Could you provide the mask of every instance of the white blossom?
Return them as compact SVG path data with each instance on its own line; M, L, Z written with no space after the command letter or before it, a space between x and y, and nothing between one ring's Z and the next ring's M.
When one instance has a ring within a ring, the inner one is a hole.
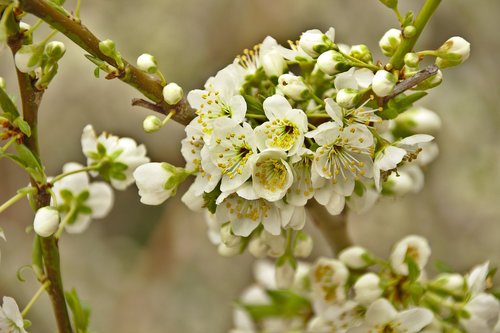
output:
M418 307L400 312L397 312L387 299L381 298L371 304L366 313L365 318L365 322L359 327L348 329L348 333L388 332L401 333L414 333L418 332L433 321L433 313L427 309Z
M155 58L155 57L150 54L145 53L143 54L142 54L138 57L136 62L139 69L145 72L152 74L156 73L158 70L157 62Z
M263 106L265 114L268 120L255 128L258 148L262 151L268 148L276 148L284 150L290 155L296 154L303 144L304 138L304 134L307 130L308 123L306 114L301 110L292 108L289 102L283 96L277 95L273 95L264 101Z
M384 97L390 94L394 89L398 80L395 75L385 70L378 70L373 78L372 85L372 89L375 94L380 97Z
M323 258L319 258L313 267L310 274L312 289L315 298L326 304L344 302L346 298L346 294L344 287L348 277L349 272L345 265L339 260Z
M255 159L255 165L253 169L252 180L253 178L253 188L258 196L271 202L277 201L283 198L292 184L293 180L293 176L292 169L286 161L286 154L284 151L275 149L267 149L257 155Z
M390 261L392 269L398 274L405 275L409 274L408 264L406 262L406 257L410 257L420 269L424 268L429 258L431 251L427 240L422 237L414 235L411 235L404 238L394 245L393 249L390 256Z
M264 40L260 46L259 52L260 62L266 74L270 77L280 77L287 68L287 64L285 60L279 50L279 46L276 40L268 35Z
M143 204L152 205L159 205L169 198L175 192L176 186L168 188L166 186L167 183L174 175L166 168L164 163L155 163L147 163L140 166L135 170L133 174L136 184L139 189L140 200Z
M343 262L347 267L354 269L362 269L368 266L371 263L368 261L369 255L368 251L362 247L358 246L350 246L340 252L338 256L339 260Z
M112 186L119 190L124 190L134 182L132 175L136 168L141 165L149 162L144 145L138 145L132 138L120 138L116 136L105 133L105 132L97 136L92 126L88 125L84 128L81 141L83 152L87 157L87 165L92 166L101 163L108 167L99 170L100 175L106 180L111 182Z
M281 75L278 79L278 83L277 90L286 96L294 100L299 101L304 100L309 91L308 88L304 82L302 77L290 73Z
M500 306L500 302L492 294L481 293L476 295L465 305L464 310L468 315L466 318L461 318L460 321L461 325L465 328L468 333L493 333L495 326L499 320Z
M455 36L447 40L438 50L438 56L436 59L436 65L440 67L440 68L444 68L458 65L468 59L470 54L470 43L461 37Z
M324 33L317 29L308 30L301 35L298 46L303 50L310 56L314 58L318 57L322 53L332 46L334 41L335 36L335 32L334 28L330 28L326 33Z
M68 223L65 226L66 231L70 233L81 233L88 227L92 219L100 219L105 217L109 214L114 202L114 194L112 189L106 182L96 182L90 183L88 174L85 172L79 172L65 177L55 183L53 189L56 196L58 206L57 207L61 214L61 219L64 220L67 214L71 212L73 206L76 208ZM73 172L83 168L83 166L77 163L66 163L63 167L63 173Z
M27 333L24 327L24 321L18 306L15 300L11 297L3 296L3 304L0 308L0 332L13 333Z

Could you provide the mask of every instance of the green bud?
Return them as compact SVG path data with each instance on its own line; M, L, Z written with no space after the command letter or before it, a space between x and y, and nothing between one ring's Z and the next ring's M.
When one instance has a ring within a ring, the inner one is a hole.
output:
M449 39L437 50L438 56L436 60L436 65L441 68L451 67L458 65L464 61L467 60L470 54L470 43L464 39L456 36Z
M334 50L330 50L323 53L319 56L317 60L317 64L320 70L329 75L333 75L339 73L347 71L351 66L345 57L341 53Z
M372 55L369 49L366 45L362 44L358 44L360 45L354 45L352 46L350 51L350 55L357 59L358 59L366 63L371 63L373 60Z
M380 40L379 42L379 46L385 56L392 56L395 52L399 46L401 42L401 31L397 29L389 29L383 36Z
M341 89L337 92L336 101L339 106L346 109L350 109L357 105L360 99L360 94L358 90L350 88L343 88L345 89Z
M99 50L105 55L109 57L114 59L117 64L119 68L123 68L124 66L123 60L122 60L120 52L117 51L116 48L114 41L107 39L108 40L101 41L99 44Z
M407 53L404 57L404 63L409 67L413 67L411 68L418 67L418 66L421 59L420 58L416 53Z
M416 35L417 31L416 27L412 25L409 25L404 28L402 33L404 38L408 39L413 37Z
M166 103L170 105L174 105L180 102L183 97L184 94L183 89L177 84L172 82L168 84L163 88L163 96Z
M44 44L31 44L29 45L23 45L16 53L14 58L16 66L20 72L27 73L31 72L41 64L42 58L44 50Z
M61 42L57 41L53 41L48 43L47 43L45 47L45 53L50 60L56 62L62 58L66 51L65 45Z

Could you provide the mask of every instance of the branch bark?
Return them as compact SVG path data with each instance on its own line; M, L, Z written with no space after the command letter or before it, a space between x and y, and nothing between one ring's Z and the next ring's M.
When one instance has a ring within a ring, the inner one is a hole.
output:
M44 277L40 279L40 283L45 283L46 279L50 281L50 286L46 289L51 300L59 332L62 333L72 333L72 329L66 304L60 268L60 261L57 241L54 237L40 238L44 270ZM43 91L37 90L29 75L16 70L22 103L23 119L31 126L31 137L26 139L24 143L31 151L36 158L40 160L38 136L38 132L37 127L39 106L43 95ZM39 190L34 196L35 208L38 209L50 205L51 198L50 194L46 191L45 184L39 184L33 179L31 179L31 184ZM8 38L8 43L13 55L16 53L23 44L24 37L20 32Z
M80 20L69 13L62 7L52 2L44 0L19 0L20 8L24 11L32 14L38 17L65 35L75 43L90 54L106 62L112 66L118 68L115 60L105 55L100 51L99 46L100 40L86 27L82 24ZM162 92L163 88L159 80L154 77L143 72L125 60L123 59L125 66L123 72L117 78L140 91L143 95L157 104L160 108L155 111L165 114L169 114L172 109L176 111L172 119L186 126L196 115L185 99L173 106L169 105L164 101Z
M319 204L314 200L310 200L307 205L308 211L310 214L316 227L320 230L324 238L330 247L334 255L353 244L348 231L348 211L345 207L341 214L333 216L327 211L325 207Z

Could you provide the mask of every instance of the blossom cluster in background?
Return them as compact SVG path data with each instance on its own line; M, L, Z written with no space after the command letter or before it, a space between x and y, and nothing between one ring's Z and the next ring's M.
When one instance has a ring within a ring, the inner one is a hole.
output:
M279 289L274 276L281 276L269 261L257 261L255 268L255 284L246 289L237 303L234 313L234 328L230 333L281 332L299 332L318 333L337 332L357 333L380 332L423 332L427 333L452 332L486 333L500 331L500 301L490 292L492 273L488 263L477 266L465 275L446 271L430 279L424 270L431 252L427 242L423 237L413 235L403 239L394 246L388 260L376 257L362 247L350 247L341 252L337 259L319 258L313 265L300 263L291 289Z

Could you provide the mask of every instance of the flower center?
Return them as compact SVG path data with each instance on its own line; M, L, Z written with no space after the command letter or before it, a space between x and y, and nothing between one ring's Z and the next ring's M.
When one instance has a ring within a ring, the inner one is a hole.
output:
M279 160L267 159L269 160L260 161L256 163L256 167L258 168L258 172L254 173L257 179L264 187L266 189L274 193L278 189L283 189L286 185L288 172L284 164Z

